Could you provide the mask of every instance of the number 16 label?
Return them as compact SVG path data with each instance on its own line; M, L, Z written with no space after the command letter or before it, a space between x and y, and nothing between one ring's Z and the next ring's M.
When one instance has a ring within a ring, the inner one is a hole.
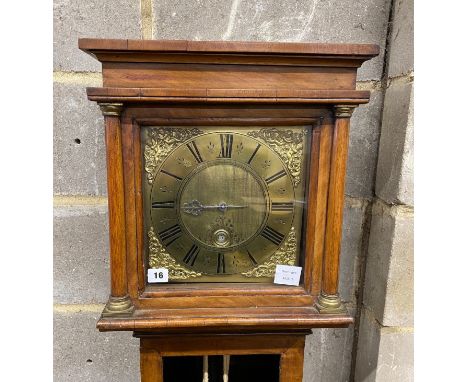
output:
M151 283L167 283L168 281L168 269L164 268L151 268L153 269L148 269L148 282Z

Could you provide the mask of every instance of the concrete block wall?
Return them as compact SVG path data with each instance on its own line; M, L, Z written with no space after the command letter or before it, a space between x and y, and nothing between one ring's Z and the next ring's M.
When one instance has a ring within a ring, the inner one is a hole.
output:
M103 118L98 106L87 100L85 89L89 86L102 86L100 64L77 48L79 37L126 38L142 38L140 1L135 0L87 1L54 0L54 186L54 380L58 382L85 381L94 382L139 381L139 368L138 341L129 333L99 333L95 326L109 294L108 222Z
M390 93L387 84L395 85L395 92L406 93L407 80L400 74L408 67L410 59L403 46L400 60L389 61L386 51L392 2L388 0L358 0L354 2L309 0L210 0L188 1L150 0L89 0L78 2L67 0L54 0L54 317L54 372L56 381L137 381L139 372L138 343L129 333L98 333L95 324L109 293L108 228L103 120L98 107L86 99L85 87L100 86L102 80L98 63L77 49L77 38L82 37L163 39L297 41L375 43L381 46L381 55L367 63L359 71L357 88L371 91L371 102L357 109L352 117L344 217L340 291L349 309L358 320L350 329L317 329L308 337L304 369L304 382L351 382L361 362L357 358L357 335L369 334L363 344L377 352L385 334L363 320L373 311L364 301L364 271L369 248L380 240L368 230L378 210L375 200L378 188L380 203L394 204L398 201L410 200L411 142L403 141L400 147L401 159L392 148L386 151L381 145L393 144L393 132L388 132L388 143L381 131L382 119L388 118L388 123L394 123L390 113L387 118L382 111ZM406 169L406 180L393 179L399 168ZM382 220L383 230L399 231L391 226L392 219ZM399 305L389 300L387 309L382 308L382 314L391 317L390 307ZM398 271L398 263L388 262L389 273ZM395 41L407 42L406 37L395 34ZM381 158L394 166L395 170L389 169ZM398 136L406 138L409 134L400 131ZM403 19L401 26L403 32L407 25ZM367 302L374 298L366 294ZM392 201L385 193L394 195ZM375 262L384 261L376 256Z
M413 173L413 0L401 0L393 3L391 26L388 39L384 96L384 101L375 188L376 197L373 205L362 298L359 307L361 313L355 364L355 382L391 381L408 382L413 381L413 297L413 222L414 218Z

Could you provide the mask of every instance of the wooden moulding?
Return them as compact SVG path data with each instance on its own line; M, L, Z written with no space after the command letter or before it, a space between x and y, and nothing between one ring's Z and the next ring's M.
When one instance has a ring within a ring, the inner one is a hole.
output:
M79 40L79 48L103 63L127 63L131 65L135 63L198 64L210 64L221 65L225 64L271 66L299 66L357 68L365 61L379 54L379 46L371 44L335 44L313 43L282 43L219 41L152 40L126 40L104 39L90 39L84 38Z
M163 88L178 92L174 97L190 97L190 93L201 91L198 97L213 98L247 98L239 89L252 90L250 98L309 98L303 95L290 96L290 91L316 90L355 90L356 78L356 70L366 60L375 56L380 52L377 45L361 44L268 43L246 42L157 41L79 39L79 47L102 63L103 79L103 87L122 88ZM273 90L272 94L264 95L266 90ZM227 95L232 88L237 91ZM276 92L285 91L284 95Z
M131 307L125 310L120 299L113 304L125 314L113 316L113 310L98 321L100 331L121 330L161 333L303 332L315 327L343 327L352 323L337 293L346 155L350 109L369 100L370 92L356 90L356 70L364 61L377 55L379 51L376 45L287 43L262 43L116 40L80 39L80 48L98 59L103 64L103 87L87 89L89 99L112 108L105 115L108 134L107 149L111 166L108 172L110 191L111 264L112 298L129 299ZM143 226L141 126L308 126L312 133L309 163L305 239L304 283L297 287L253 284L193 285L147 285L145 279L144 231ZM117 106L123 110L121 115L111 114Z
M82 38L79 41L79 48L84 51L90 54L97 52L148 52L201 53L218 53L257 54L264 53L274 55L286 55L290 54L297 55L306 55L348 57L358 57L364 61L373 57L379 54L379 46L372 44L346 44L312 43L268 42L213 41L162 40L104 39Z
M370 91L344 90L318 90L296 89L215 89L183 88L135 88L91 87L87 89L87 94L89 99L96 102L140 102L144 103L157 102L168 102L187 103L191 102L214 103L273 103L277 104L286 103L325 104L350 104L354 105L368 102L370 95Z
M319 313L313 308L254 308L234 309L198 308L191 309L136 310L132 317L111 318L109 317L100 319L97 326L100 331L150 331L156 333L189 333L193 332L202 333L228 332L232 333L239 332L275 332L284 330L304 332L316 327L345 327L353 323L353 318L346 314L337 315L333 314L328 315Z

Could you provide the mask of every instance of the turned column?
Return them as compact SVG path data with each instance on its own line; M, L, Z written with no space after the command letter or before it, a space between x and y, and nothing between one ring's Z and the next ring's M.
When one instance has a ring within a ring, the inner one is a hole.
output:
M120 116L124 105L120 103L101 103L99 104L105 120L105 135L107 167L108 210L109 216L110 248L111 278L111 294L108 302L102 314L104 317L108 316L129 315L133 312L134 308L128 294L127 286L126 261L125 220L124 195L123 163L122 158L122 146Z
M339 314L346 313L346 309L342 303L338 293L339 267L339 262L341 246L342 223L345 185L346 167L348 147L350 118L355 107L351 105L335 105L335 120L331 152L330 172L328 196L327 219L326 224L324 254L321 293L316 303L316 307L320 313L327 314Z

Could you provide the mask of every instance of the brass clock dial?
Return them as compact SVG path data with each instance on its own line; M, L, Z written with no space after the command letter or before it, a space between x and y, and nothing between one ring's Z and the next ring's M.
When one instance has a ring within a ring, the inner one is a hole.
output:
M298 187L290 169L272 145L256 136L255 131L243 129L221 130L209 130L191 129L193 136L183 139L161 159L156 166L150 166L155 162L149 147L156 142L151 140L151 127L142 140L147 143L145 150L146 169L152 170L146 189L146 222L149 233L150 267L165 266L173 270L172 281L263 281L272 275L262 272L255 274L255 270L265 268L265 264L279 251L289 251L289 263L297 264L298 238L295 228L300 230L300 219L295 219L302 214L303 187ZM291 233L294 234L295 247L291 248ZM297 134L304 140L301 129ZM287 241L289 248L284 249ZM159 128L158 133L165 133Z

